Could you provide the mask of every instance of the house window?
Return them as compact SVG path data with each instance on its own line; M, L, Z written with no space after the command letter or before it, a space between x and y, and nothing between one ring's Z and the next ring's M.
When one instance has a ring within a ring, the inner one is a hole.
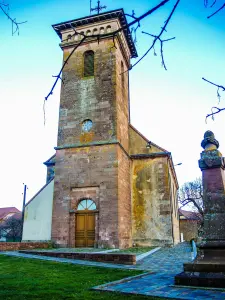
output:
M78 205L77 210L96 210L96 205L94 201L90 199L83 199L85 200L81 200Z
M84 54L84 77L94 76L94 52L92 51L86 51Z

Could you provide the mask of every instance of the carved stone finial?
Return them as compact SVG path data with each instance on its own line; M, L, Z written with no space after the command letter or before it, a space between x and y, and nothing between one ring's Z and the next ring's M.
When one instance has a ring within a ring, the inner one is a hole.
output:
M213 132L208 130L208 131L205 132L203 141L201 143L202 148L205 150L209 150L218 149L219 147L219 142L216 140Z

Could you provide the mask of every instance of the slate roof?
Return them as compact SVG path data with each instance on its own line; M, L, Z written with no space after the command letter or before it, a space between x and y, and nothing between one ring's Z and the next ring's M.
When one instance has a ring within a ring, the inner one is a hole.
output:
M22 213L15 207L3 207L5 208L0 208L0 219L4 219L7 215L11 213L16 213L14 214Z
M48 160L43 163L43 164L47 166L54 165L55 165L55 160L56 154L55 154L51 156Z

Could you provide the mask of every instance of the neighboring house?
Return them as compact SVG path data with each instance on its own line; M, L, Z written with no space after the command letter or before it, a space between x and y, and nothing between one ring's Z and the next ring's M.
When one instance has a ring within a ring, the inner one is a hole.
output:
M54 25L54 29L62 41L61 46L65 60L79 41L81 35L74 36L74 28L80 32L105 32L110 33L103 39L99 41L89 38L74 53L68 61L62 73L65 83L62 87L59 112L58 141L55 155L45 162L48 169L46 185L26 204L24 221L23 240L41 241L46 240L51 240L59 246L68 247L98 247L123 248L130 247L134 244L142 246L167 245L173 245L180 242L178 205L177 196L178 184L175 170L170 152L152 142L130 124L129 72L124 72L130 65L130 59L138 55L129 29L122 30L127 21L123 9L112 11ZM114 36L110 31L121 29L118 35ZM149 115L154 114L154 98Z
M181 241L189 241L193 239L195 239L196 240L198 236L198 232L200 228L202 221L202 217L200 213L195 212L191 211L187 211L180 209L179 208L180 227Z
M0 208L0 223L9 218L10 217L14 216L19 214L20 216L21 212L21 210L20 212L17 208L13 207L3 207L5 208Z
M11 240L12 239L7 237L9 234L11 230L8 228L9 229L4 229L4 224L5 224L7 220L11 219L9 218L19 219L22 217L22 213L17 208L13 207L3 207L5 208L0 208L0 242L3 242Z

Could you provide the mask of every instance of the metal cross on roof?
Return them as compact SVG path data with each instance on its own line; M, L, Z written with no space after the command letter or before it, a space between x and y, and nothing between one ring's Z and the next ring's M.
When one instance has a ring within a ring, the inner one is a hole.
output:
M91 0L90 3L90 12L95 11L97 11L98 15L102 10L108 8L106 6L102 6L100 3L100 1L101 0L97 1L97 6L94 8L91 7Z

